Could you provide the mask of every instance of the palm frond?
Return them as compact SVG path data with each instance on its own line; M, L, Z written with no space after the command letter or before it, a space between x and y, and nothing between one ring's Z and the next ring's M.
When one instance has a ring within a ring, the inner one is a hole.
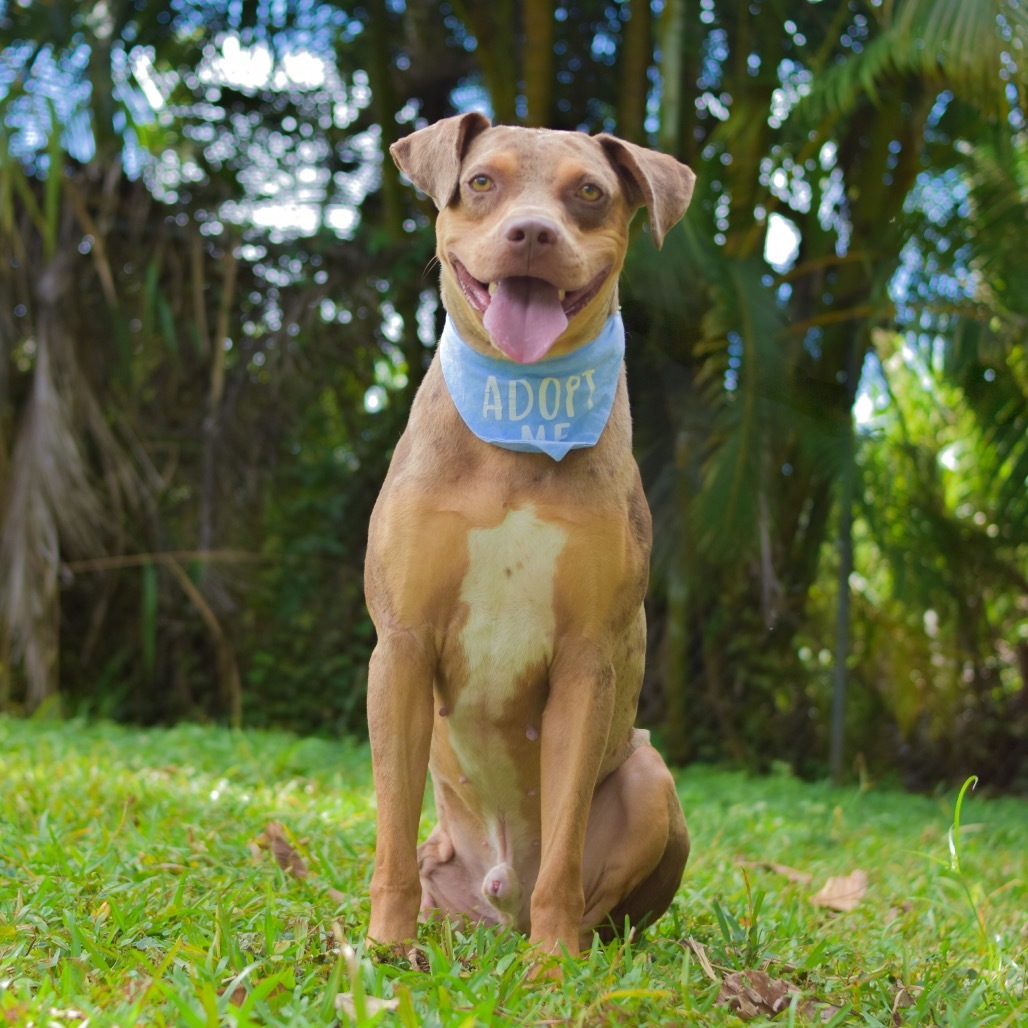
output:
M992 147L978 142L968 156L969 201L973 212L968 221L968 240L973 266L979 272L984 285L999 306L1017 317L1019 330L1023 333L1028 315L1028 297L1023 285L1028 279L1028 254L1025 249L1023 228L1028 201L1028 140L1022 136L1015 140L1009 153L997 153Z
M781 436L782 404L787 395L788 379L780 341L785 317L771 290L762 281L767 269L762 261L755 259L745 262L721 261L715 287L715 302L704 321L704 347L708 359L701 379L708 389L724 390L723 402L713 428L712 447L704 468L704 487L695 504L693 528L699 544L712 555L739 548L741 540L757 541L761 507L760 498L766 485L770 449Z
M908 0L897 6L892 18L881 21L872 37L859 52L850 52L817 75L807 96L800 100L791 116L804 124L815 123L824 116L845 117L867 100L877 105L892 82L910 76L921 78L941 91L947 89L988 117L1000 119L1009 110L1010 102L1002 72L1011 50L1024 49L1028 19L1023 6L1014 0ZM1014 85L1024 106L1024 87Z
M100 504L94 491L66 392L69 367L61 368L62 341L54 339L55 317L41 320L31 393L19 424L9 473L3 528L0 538L0 614L13 641L16 655L24 659L28 681L28 703L33 708L55 691L58 647L58 583L62 544L72 551L93 552L99 549ZM60 272L51 265L52 275Z
M910 67L928 78L940 71L948 87L992 115L1002 113L1005 88L1000 77L1005 55L1011 48L1022 51L1028 38L1028 14L1020 0L908 0L897 10L893 32L896 42L896 63L898 68ZM1022 105L1025 98L1022 84L1020 89Z

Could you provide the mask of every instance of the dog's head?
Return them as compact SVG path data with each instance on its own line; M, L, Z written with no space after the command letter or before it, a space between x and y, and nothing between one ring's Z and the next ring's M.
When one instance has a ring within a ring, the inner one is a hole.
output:
M548 355L564 354L594 338L617 305L617 280L624 260L630 219L640 206L648 207L651 239L659 247L667 230L683 216L693 192L694 173L675 159L610 136L491 125L482 114L472 113L439 121L394 143L390 151L398 167L439 208L436 229L444 304L465 342L484 352L500 352L518 363L532 363Z

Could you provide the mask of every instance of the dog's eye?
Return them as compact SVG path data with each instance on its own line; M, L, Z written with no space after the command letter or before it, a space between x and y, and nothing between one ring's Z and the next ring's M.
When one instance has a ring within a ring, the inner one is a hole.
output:
M602 198L603 192L598 186L593 183L585 183L579 189L577 195L582 199L588 202L595 202Z
M470 180L469 184L472 191L482 193L490 191L494 185L493 181L488 175L480 174L475 176Z

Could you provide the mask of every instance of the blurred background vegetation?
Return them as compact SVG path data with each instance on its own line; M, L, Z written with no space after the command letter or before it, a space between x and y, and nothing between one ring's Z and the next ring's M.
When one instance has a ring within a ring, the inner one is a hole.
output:
M324 733L362 733L365 666L373 641L360 583L367 518L439 325L429 205L401 182L384 152L393 139L437 118L476 107L504 122L609 132L671 152L698 171L694 206L656 255L639 221L622 288L637 451L655 518L649 671L641 712L673 761L711 760L824 774L835 724L834 771L894 772L916 788L977 773L996 788L1028 788L1028 294L1025 6L1013 0L600 0L593 2L377 0L345 5L303 0L7 0L0 16L0 707L26 712L49 706L148 723L195 717Z

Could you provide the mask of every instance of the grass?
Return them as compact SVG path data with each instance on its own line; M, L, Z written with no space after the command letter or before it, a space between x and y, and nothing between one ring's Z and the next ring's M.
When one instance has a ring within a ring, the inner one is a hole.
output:
M355 1022L410 1025L714 1025L749 1024L1004 1025L1028 1024L1025 963L1028 958L1028 806L1016 799L987 799L953 792L930 799L872 787L836 789L780 775L762 779L697 766L679 774L680 791L690 822L695 853L670 914L640 939L603 946L563 965L563 985L530 979L531 956L525 939L510 933L425 926L417 971L400 958L373 959L362 948L375 826L368 753L361 745L190 726L150 731L78 722L0 721L0 1022L21 1025L322 1025ZM859 869L867 873L868 889L850 912L835 912L810 901L821 884ZM277 850L284 863L300 855L310 870L306 877L284 870L268 848L270 822L284 826Z

